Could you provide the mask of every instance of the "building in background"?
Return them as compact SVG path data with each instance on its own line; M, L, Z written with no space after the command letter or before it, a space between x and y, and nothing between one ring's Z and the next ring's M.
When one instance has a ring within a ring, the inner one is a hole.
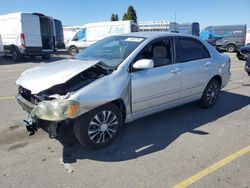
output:
M143 22L138 22L139 30L140 31L169 31L169 28L170 22L166 21L141 21Z

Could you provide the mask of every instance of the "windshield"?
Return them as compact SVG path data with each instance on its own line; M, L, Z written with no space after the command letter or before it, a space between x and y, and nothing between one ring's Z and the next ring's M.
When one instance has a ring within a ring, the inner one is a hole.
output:
M75 58L81 60L97 60L101 61L106 65L113 68L117 67L146 39L142 37L117 36L112 36L107 38L106 38L92 45L76 55Z

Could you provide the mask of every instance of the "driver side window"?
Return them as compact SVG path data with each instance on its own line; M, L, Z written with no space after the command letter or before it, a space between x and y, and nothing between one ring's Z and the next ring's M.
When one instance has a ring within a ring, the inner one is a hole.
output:
M141 59L152 59L154 62L154 68L162 66L164 66L172 64L172 59L173 55L172 50L172 40L170 39L163 39L155 41L154 41L147 45L136 57L134 62L135 62Z

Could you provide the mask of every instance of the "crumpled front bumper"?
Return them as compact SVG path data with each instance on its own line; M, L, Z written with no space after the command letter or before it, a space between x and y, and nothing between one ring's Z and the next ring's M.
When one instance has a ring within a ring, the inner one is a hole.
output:
M24 110L30 114L33 109L35 105L24 98L19 94L17 94L16 97L16 99L19 104L23 109Z
M23 121L25 122L27 131L31 134L28 135L34 135L37 130L37 128L41 128L42 124L44 127L44 125L48 128L46 128L49 134L50 139L51 138L55 138L57 136L58 132L57 133L58 122L51 122L40 120L35 117L31 115L32 110L34 109L35 105L24 98L19 94L17 94L16 97L17 102L18 102L23 109L24 110L29 114L28 118L25 120Z

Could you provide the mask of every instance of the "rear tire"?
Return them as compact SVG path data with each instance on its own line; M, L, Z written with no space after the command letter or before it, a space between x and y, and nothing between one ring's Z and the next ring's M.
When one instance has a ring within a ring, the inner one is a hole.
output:
M212 79L207 85L203 93L202 97L199 102L199 105L203 108L210 108L214 106L217 101L218 97L219 97L220 87L221 87L219 82L215 79Z
M16 62L18 62L22 60L22 56L19 50L20 49L15 48L17 47L12 47L11 50L12 60Z
M87 113L82 115L75 120L73 128L74 128L74 132L75 136L82 146L88 149L100 149L105 147L111 144L116 138L120 133L122 129L123 121L122 114L119 108L114 104L110 103L94 109Z
M235 45L231 44L229 45L228 45L226 49L227 51L228 52L232 52L230 53L235 52L236 48Z
M69 53L73 56L75 56L78 52L78 51L77 47L73 46L69 48Z

